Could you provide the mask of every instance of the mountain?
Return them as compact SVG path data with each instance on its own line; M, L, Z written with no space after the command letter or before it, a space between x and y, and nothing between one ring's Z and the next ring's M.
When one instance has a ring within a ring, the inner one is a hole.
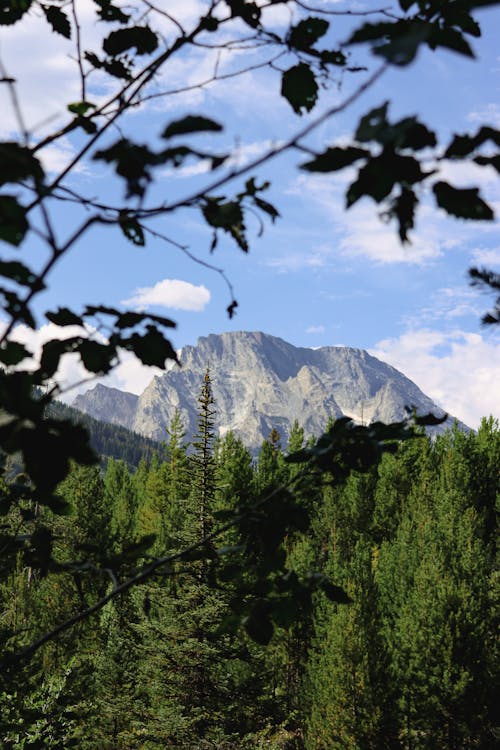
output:
M442 410L413 383L399 371L362 350L346 347L324 347L316 349L296 347L279 338L259 332L231 332L199 338L196 346L185 346L180 353L181 367L175 367L161 376L155 377L139 397L99 385L76 399L74 405L81 410L106 421L122 424L140 434L156 440L163 440L176 408L180 411L188 437L196 432L197 400L206 368L210 368L219 434L233 430L255 452L274 427L279 431L285 444L293 421L297 419L308 435L320 435L330 417L346 415L365 424L374 421L392 422L403 418L406 406L414 406L419 414L431 412L441 414ZM435 429L442 432L453 422L451 417L446 425Z
M133 424L138 400L138 396L129 392L125 392L115 388L111 388L98 384L92 390L88 391L83 395L77 395L73 402L73 407L87 414L97 420L120 425L130 430Z
M55 401L50 404L47 415L56 419L67 419L75 423L81 424L87 429L92 447L105 464L110 458L124 461L131 471L137 468L142 458L149 461L155 453L161 455L162 449L158 442L144 436L136 434L123 426L99 420L61 402ZM105 389L114 391L116 389Z

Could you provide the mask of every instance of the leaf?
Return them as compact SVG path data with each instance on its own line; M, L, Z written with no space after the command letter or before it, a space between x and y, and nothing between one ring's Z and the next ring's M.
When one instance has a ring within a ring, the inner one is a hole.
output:
M350 186L347 192L347 207L351 206L364 195L370 196L379 203L388 196L395 184L399 183L404 186L411 185L423 179L428 175L421 171L419 162L411 156L402 156L390 150L384 150L381 155L368 161L359 171L357 180Z
M162 134L162 138L167 139L179 135L191 133L210 131L215 132L219 132L223 130L223 128L220 124L213 120L202 116L188 115L183 118L172 122L166 127Z
M218 229L222 229L230 234L235 240L241 249L248 252L248 245L245 234L245 227L242 208L240 203L236 201L224 201L219 198L213 198L207 197L205 203L202 207L202 212L208 224L213 227Z
M3 289L1 292L5 299L5 311L17 322L24 322L26 325L34 330L36 329L36 324L33 316L27 304L14 292Z
M134 48L137 55L150 54L155 51L158 46L158 37L149 26L134 26L121 29L111 32L103 42L103 50L109 55L114 57Z
M297 25L292 27L288 36L288 45L296 49L305 51L312 47L317 41L327 33L329 26L329 22L324 19L316 17L309 17L299 22Z
M54 339L47 342L43 345L40 360L40 370L43 378L50 378L56 373L62 355L68 352L74 352L82 342L81 337L73 337L65 339Z
M96 105L92 103L84 101L79 101L81 102L76 102L68 104L67 107L68 111L74 114L82 116L90 109L95 109Z
M66 13L56 6L41 5L42 9L48 22L54 31L68 39L71 39L71 25Z
M4 341L0 346L0 361L7 366L20 364L19 363L23 360L33 355L20 343L13 341Z
M408 231L414 228L415 209L418 204L418 200L413 190L406 188L402 188L401 194L392 202L391 207L387 216L396 218L398 222L398 232L402 243L408 242Z
M308 65L304 63L300 63L284 72L282 78L281 95L286 99L297 114L302 115L304 111L308 112L312 110L316 103L318 96L318 86L314 75Z
M137 220L126 213L122 211L119 218L119 225L125 237L131 241L135 246L145 246L145 238L143 229Z
M26 233L29 227L26 217L26 212L23 206L20 205L14 196L6 195L0 195L0 238L6 242L15 246L19 246L23 240Z
M158 156L151 151L147 146L136 144L126 139L120 139L107 149L97 151L93 156L93 160L102 160L109 164L115 162L115 170L117 174L125 179L127 187L127 198L134 195L143 196L147 186L152 179L150 167L159 163Z
M482 126L474 137L466 134L460 135L455 134L451 143L444 154L445 158L454 159L459 159L464 158L469 155L484 143L490 140L498 146L500 146L500 131L494 128L487 126Z
M277 209L271 204L258 196L254 196L253 199L255 205L259 207L259 208L270 216L273 223L280 215Z
M355 139L360 142L377 141L380 137L387 127L387 111L389 102L387 100L382 106L371 110L361 118L355 133Z
M74 325L79 326L84 326L83 319L66 307L63 307L54 312L49 311L45 313L48 320L58 326L70 326Z
M330 601L335 602L341 604L348 604L352 603L352 599L348 596L344 589L340 587L333 584L327 580L323 580L320 585L322 590Z
M271 640L274 630L270 616L268 603L259 599L252 609L249 615L243 618L242 623L249 637L257 643L263 645L267 645Z
M32 288L43 289L44 287L43 283L39 282L38 278L24 263L17 261L0 261L0 275L13 281L20 285Z
M80 357L84 366L89 372L98 373L106 373L111 370L113 361L116 355L115 347L109 344L103 344L95 341L87 340L83 340L79 347Z
M0 5L0 25L12 25L22 18L22 17L29 9L32 3L32 0L4 0Z
M231 302L226 309L229 319L232 320L235 314L238 303L236 300L232 300Z
M240 17L252 28L257 28L259 25L261 15L261 11L258 5L253 2L247 2L247 0L226 0L227 5L230 7L232 17Z
M478 156L473 159L475 163L481 166L492 166L496 171L500 173L500 154L488 157L486 156Z
M468 42L459 31L449 27L439 27L435 25L433 30L428 40L428 44L431 49L438 47L444 47L471 58L475 57L474 53Z
M136 333L131 336L131 347L135 354L142 363L146 365L156 366L165 370L165 362L170 359L178 362L177 355L170 342L153 326L148 326L148 332L142 336Z
M494 214L490 206L480 197L478 188L462 189L455 188L444 181L441 181L434 184L433 189L436 199L437 205L448 213L459 218L474 220L483 220L490 221L494 219Z
M113 5L110 0L93 0L95 4L99 7L98 14L102 20L107 22L116 21L125 23L129 20L130 16L122 11L123 10Z
M22 146L15 142L0 142L0 162L2 166L0 173L0 185L12 182L16 182L32 177L37 180L43 180L43 171L38 159L33 156L32 152L29 148Z
M324 152L312 160L301 165L301 168L311 172L321 172L323 173L335 171L345 168L361 158L370 156L370 151L350 146L345 148L339 147L333 147L329 148Z

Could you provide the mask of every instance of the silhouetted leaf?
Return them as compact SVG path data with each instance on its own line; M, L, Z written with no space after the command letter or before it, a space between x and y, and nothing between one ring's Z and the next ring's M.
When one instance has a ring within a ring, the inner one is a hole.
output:
M148 332L142 336L138 334L133 334L130 340L132 349L140 361L146 365L156 366L165 370L165 362L169 359L178 361L177 355L170 342L153 326L148 326Z
M396 218L398 225L398 233L400 238L403 243L408 241L408 232L414 228L415 209L418 203L418 200L413 190L406 188L402 188L401 194L392 201L390 209L385 215L389 218Z
M126 23L129 19L131 17L120 8L112 4L111 0L92 0L99 7L98 14L102 20L107 22L116 21Z
M222 198L213 198L207 197L202 207L202 211L206 221L211 226L217 229L221 229L229 233L235 240L242 250L248 251L248 245L245 234L245 227L242 208L240 203L236 201L226 201Z
M336 171L352 164L361 158L370 156L370 151L350 146L345 148L339 147L332 147L327 150L310 161L300 165L302 169L313 172L327 172Z
M5 366L16 365L26 358L31 356L31 353L21 344L14 341L4 341L0 346L0 360Z
M13 281L20 285L32 288L35 286L38 288L42 289L43 285L38 281L38 277L24 264L18 261L0 261L0 275Z
M23 240L26 233L29 227L26 217L26 213L24 207L20 205L13 195L0 195L0 239L15 246L19 246Z
M22 18L22 17L29 9L32 3L32 0L4 0L0 5L0 25L10 25L15 23Z
M435 195L438 206L450 214L460 218L476 220L494 220L494 214L490 206L480 197L478 188L462 189L455 188L444 181L439 181L432 187Z
M158 37L149 26L134 26L116 30L110 33L107 38L103 41L103 48L105 52L111 56L116 56L134 48L136 50L135 54L140 55L149 54L155 51L158 45Z
M258 5L253 2L247 2L247 0L225 0L231 11L231 15L234 16L240 17L252 28L257 28L259 24L261 15L261 11Z
M125 212L120 212L119 225L125 237L137 246L145 246L145 241L144 232L141 226L137 220Z
M102 344L98 342L89 340L83 340L79 347L79 351L82 362L85 367L89 372L98 373L108 373L112 367L116 354L114 348L108 344Z
M315 77L308 65L304 63L300 63L284 72L282 78L281 95L288 101L295 112L300 115L305 111L311 111L316 103L318 96L318 86L316 82Z
M291 47L300 50L306 50L310 48L322 37L327 33L330 24L324 19L316 17L309 17L302 20L295 26L291 28L288 38L288 42Z
M329 600L341 604L348 604L352 603L352 600L342 588L333 584L327 580L323 580L321 584L320 583L321 588Z
M215 132L219 132L223 130L222 126L214 120L201 116L188 115L181 119L173 122L168 125L162 133L162 138L167 139L179 135L193 133L210 131Z
M54 31L68 39L71 39L71 24L65 12L56 6L52 5L41 5L43 11L48 22Z
M495 155L487 157L488 156L478 156L473 159L475 163L481 166L492 166L496 171L500 173L500 154Z
M37 327L32 313L28 306L19 296L16 292L10 291L4 289L0 291L4 295L5 303L4 308L9 315L17 322L24 322L26 325L34 330Z
M469 155L484 143L490 140L498 146L500 146L500 131L494 128L487 126L482 126L476 134L472 136L466 134L460 135L455 134L451 143L444 154L445 158L454 159L461 159Z
M263 645L267 645L271 640L274 630L270 615L268 603L262 600L258 600L254 605L249 615L243 618L242 624L249 637L257 643Z
M43 179L43 172L39 160L34 156L29 148L22 146L15 142L0 142L0 160L2 167L0 171L0 186L9 182L16 182L32 177L39 180Z
M55 312L48 311L45 314L49 321L59 326L72 326L70 325L84 326L83 319L66 307L61 307Z
M381 106L373 109L361 118L354 136L358 142L378 141L388 125L387 120L387 111L389 102L387 101Z
M444 47L471 58L475 57L474 53L468 42L460 32L455 29L448 27L440 27L434 24L432 32L429 36L428 40L429 48L434 49L437 47Z

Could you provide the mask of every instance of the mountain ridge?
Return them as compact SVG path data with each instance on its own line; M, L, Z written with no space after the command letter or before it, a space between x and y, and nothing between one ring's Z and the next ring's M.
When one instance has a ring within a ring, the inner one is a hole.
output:
M405 407L415 407L419 413L445 413L418 386L397 370L360 348L329 346L315 349L295 346L278 337L260 332L239 331L199 337L196 345L185 345L180 352L181 364L154 378L139 396L100 385L75 399L74 406L98 419L123 425L147 437L162 441L176 409L180 412L189 439L196 430L197 399L206 369L210 368L218 431L222 436L230 430L240 437L249 448L255 451L273 428L280 432L284 444L295 419L303 426L307 435L319 435L329 419L347 416L365 423L377 420L385 422L398 421L405 416ZM444 431L451 422L450 418L441 428L434 428L432 432Z

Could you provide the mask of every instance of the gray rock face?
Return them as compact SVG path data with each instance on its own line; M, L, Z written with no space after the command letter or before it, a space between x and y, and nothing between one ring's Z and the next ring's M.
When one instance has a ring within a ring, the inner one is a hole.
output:
M394 368L369 355L366 351L346 347L298 348L280 339L263 333L234 332L200 338L196 346L184 346L181 355L182 368L177 367L154 379L137 400L132 414L134 396L99 386L75 401L75 406L101 419L117 422L151 438L163 440L176 408L180 411L188 437L196 432L197 401L206 368L210 368L219 434L223 435L232 429L255 452L274 426L279 431L284 446L295 418L303 426L307 435L321 435L329 418L345 415L365 424L377 420L388 422L403 419L406 406L415 406L418 413L443 413L415 384ZM99 388L99 404L107 405L97 413L95 393ZM103 390L109 391L107 399L102 395Z
M110 388L99 384L92 389L83 394L76 396L73 402L74 407L96 419L113 424L119 424L131 430L135 415L138 399L137 395L114 388Z

